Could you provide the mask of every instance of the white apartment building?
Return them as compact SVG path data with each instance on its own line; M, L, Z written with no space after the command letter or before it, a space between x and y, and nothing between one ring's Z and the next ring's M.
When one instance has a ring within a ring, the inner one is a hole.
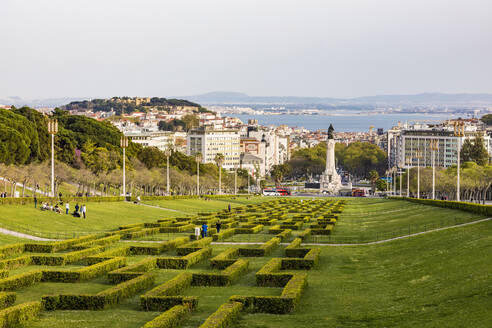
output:
M409 165L413 167L418 165L422 167L430 167L432 164L432 155L431 142L437 143L437 150L435 150L435 165L439 167L448 167L457 164L457 155L463 144L466 139L473 139L479 134L484 140L484 146L492 158L492 148L491 137L485 131L481 130L475 124L465 124L464 129L464 136L456 136L453 125L445 123L441 125L419 125L396 127L388 131L387 136L387 146L389 167L398 166L406 167ZM416 158L420 152L420 158Z
M164 151L169 147L178 151L182 152L186 152L186 133L184 132L158 131L159 132L137 131L128 131L124 133L132 142L140 144L145 147L157 147L159 150Z
M238 130L216 130L209 126L205 126L200 128L192 130L188 133L187 140L187 154L192 156L199 152L202 154L202 163L215 163L215 158L217 154L221 153L224 157L223 169L234 169L236 166L239 167L240 159L240 138Z

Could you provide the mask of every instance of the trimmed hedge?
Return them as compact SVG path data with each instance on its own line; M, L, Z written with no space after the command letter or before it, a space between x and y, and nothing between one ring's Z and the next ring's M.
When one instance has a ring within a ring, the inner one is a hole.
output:
M242 256L251 257L259 257L268 255L272 251L277 247L279 246L280 242L280 238L275 237L264 243L258 248L240 248L238 253Z
M221 270L233 264L239 256L239 248L233 247L234 248L229 248L219 254L210 260L211 266L214 269L219 269Z
M236 234L236 230L235 228L231 228L229 229L221 230L221 232L217 233L212 236L214 241L224 240L235 235Z
M142 328L169 328L178 327L185 316L191 312L190 307L186 305L176 305L152 320L146 323Z
M140 297L141 308L146 311L164 311L175 305L189 303L192 309L197 306L197 298L188 298L180 296L174 296L191 285L192 281L192 274L188 272L184 272L163 284L156 287Z
M15 275L4 279L0 279L0 291L11 290L15 290L23 287L30 286L34 285L42 280L43 272L40 270L32 271Z
M300 233L299 233L298 237L302 239L303 240L304 240L310 236L312 231L311 230L309 227L308 229L306 229Z
M207 237L194 241L193 241L183 245L176 248L177 255L182 256L195 252L198 250L207 246L213 241L213 237Z
M190 223L179 226L169 227L163 227L159 228L160 233L170 233L187 232L191 232L195 226L194 224L193 224Z
M42 302L44 309L49 311L56 310L101 310L118 303L123 299L133 296L140 291L153 285L155 276L148 272L147 274L141 275L131 280L122 283L96 294L64 295L46 295L42 297Z
M210 247L206 247L180 258L178 257L169 257L157 258L157 265L159 268L170 269L186 269L195 264L206 258L210 257L212 253L212 249Z
M16 293L12 292L0 292L0 309L3 309L11 306L15 303L16 299Z
M11 259L4 260L0 261L0 269L7 269L9 270L29 265L32 263L31 256L29 255L25 255Z
M42 272L42 281L72 283L91 279L111 271L118 269L126 264L126 257L116 257L111 259L101 262L73 271L49 271L47 270Z
M87 257L91 255L97 254L103 252L106 248L103 246L98 246L93 248L83 249L78 251L66 253L58 255L32 255L31 258L32 263L36 265L59 266L78 261Z
M11 256L17 254L22 254L25 250L25 244L23 243L17 243L13 244L7 245L0 247L0 258L5 258L3 257Z
M292 230L291 229L287 229L276 235L277 238L280 238L281 241L284 241L290 238L292 234Z
M438 200L424 199L420 199L404 197L389 197L390 199L405 200L411 202L428 205L440 207L460 210L464 211L483 215L488 216L492 216L492 205L484 205L464 202L452 201Z
M273 258L265 264L256 274L256 282L258 286L269 287L282 287L286 285L288 281L292 278L293 273L275 273L273 272L281 270L282 264L282 259L278 258Z
M25 243L25 252L44 253L51 253L61 251L68 249L73 245L85 242L96 239L100 237L100 235L94 234L80 237L56 242L44 243Z
M157 244L158 245L140 246L131 246L131 254L136 255L158 255L166 251L174 249L180 245L184 244L190 241L190 237L179 237L172 240L165 241Z
M205 321L199 328L226 328L231 326L237 319L244 306L241 302L231 302L231 301L221 305L218 310L208 317Z
M294 249L306 254L300 258L283 258L282 260L281 269L284 270L296 269L297 270L309 270L315 266L318 262L321 249L319 248L315 248L311 249Z
M81 243L73 245L71 248L75 250L81 250L97 246L101 246L110 245L115 243L119 241L121 237L120 235L112 235L114 236L110 236Z
M146 236L151 235L158 234L160 231L160 227L156 227L152 228L147 228L136 231L127 232L123 234L123 239L132 239Z
M307 274L294 274L286 284L282 292L281 296L231 296L229 300L244 303L244 309L251 312L259 312L277 314L285 314L293 311L298 303L303 292L307 285Z
M38 302L31 302L19 304L15 306L9 307L0 311L0 327L5 328L15 327L21 325L34 318L39 314L42 308L41 302L37 301Z
M130 246L122 246L120 247L114 248L103 252L96 255L87 257L84 261L89 265L93 265L110 259L116 257L124 257L130 255Z
M230 284L248 271L249 263L248 261L243 259L239 259L225 269L218 273L193 273L192 278L193 276L192 285L195 286L226 286Z
M252 227L243 227L235 228L235 233L238 234L253 234L261 232L263 230L264 226L260 224L259 224Z
M132 265L123 267L115 270L108 273L108 279L111 284L118 284L125 281L130 280L139 276L155 268L156 268L156 258L146 258Z

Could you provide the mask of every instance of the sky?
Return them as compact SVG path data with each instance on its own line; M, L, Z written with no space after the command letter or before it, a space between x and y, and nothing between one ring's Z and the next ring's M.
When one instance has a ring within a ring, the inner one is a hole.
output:
M351 97L387 94L408 94L424 92L468 93L492 93L492 0L270 0L131 0L0 0L0 97L15 96L27 98L75 97L147 96L163 97L199 94L214 91L235 91L257 96L300 96Z

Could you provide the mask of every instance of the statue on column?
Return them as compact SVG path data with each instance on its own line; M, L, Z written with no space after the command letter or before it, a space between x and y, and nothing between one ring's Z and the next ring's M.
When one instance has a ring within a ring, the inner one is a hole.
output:
M331 123L327 134L327 148L326 167L324 172L320 178L320 187L322 191L336 196L342 187L340 175L337 173L335 163L335 150L334 129Z

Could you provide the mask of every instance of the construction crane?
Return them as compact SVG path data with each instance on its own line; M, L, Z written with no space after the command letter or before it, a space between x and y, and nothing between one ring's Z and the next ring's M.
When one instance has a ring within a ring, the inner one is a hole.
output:
M374 128L374 127L372 124L369 128L369 135L372 135L372 131Z

